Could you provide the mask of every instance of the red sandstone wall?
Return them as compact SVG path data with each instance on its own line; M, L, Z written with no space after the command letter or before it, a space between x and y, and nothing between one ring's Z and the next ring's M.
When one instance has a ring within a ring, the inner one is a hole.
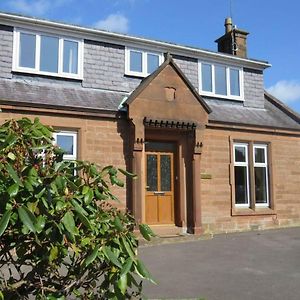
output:
M201 173L207 173L212 175L212 179L201 179L201 190L202 218L203 228L205 232L229 232L256 229L263 229L290 226L300 226L300 138L273 134L249 133L235 131L231 131L207 129L205 136L202 156L201 161L202 165L201 169ZM270 142L272 155L273 185L274 195L272 199L274 206L274 214L266 215L244 215L242 216L232 215L232 210L230 177L230 137L233 139L238 139Z

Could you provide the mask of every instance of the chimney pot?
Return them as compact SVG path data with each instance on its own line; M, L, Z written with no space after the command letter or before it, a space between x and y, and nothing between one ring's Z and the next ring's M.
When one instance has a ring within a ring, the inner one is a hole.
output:
M233 25L232 18L228 17L225 20L225 34L219 38L215 41L218 45L218 51L224 53L235 55L239 57L247 58L247 38L248 32L244 31L245 30L238 29L234 26Z
M225 34L231 32L233 28L232 20L231 17L227 17L225 20L225 25L224 23L225 29Z

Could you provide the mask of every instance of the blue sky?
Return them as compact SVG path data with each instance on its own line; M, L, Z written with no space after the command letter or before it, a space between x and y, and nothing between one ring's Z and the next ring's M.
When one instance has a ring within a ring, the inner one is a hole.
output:
M257 59L266 60L273 66L265 71L265 87L280 99L300 113L300 19L299 15L300 7L300 1L296 0L283 1L279 0L232 0L228 0L121 0L3 0L0 3L0 10L72 23L140 36L213 50L217 50L214 40L224 34L224 18L232 12L233 22L239 28L250 32L248 39L248 57Z

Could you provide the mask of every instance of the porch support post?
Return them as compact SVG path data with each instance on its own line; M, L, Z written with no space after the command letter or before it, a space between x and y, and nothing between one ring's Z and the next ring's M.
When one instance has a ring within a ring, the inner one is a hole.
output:
M201 180L200 171L200 154L194 154L193 157L193 233L196 234L200 234L202 233L201 222L201 212L200 191L200 178Z
M137 175L137 178L133 180L133 213L137 222L139 223L143 221L143 217L142 192L143 181L142 170L142 160L143 154L142 150L136 150L136 148L133 152L133 173Z
M144 162L143 158L144 150L144 128L143 121L141 118L137 118L132 120L135 127L135 132L133 152L133 173L137 175L137 178L133 180L133 214L135 218L138 223L144 222L145 218L145 194L144 171Z
M193 158L193 233L196 234L201 234L202 232L201 207L201 177L200 173L201 161L201 156L203 143L204 131L204 127L202 128L197 128L195 131L195 144Z

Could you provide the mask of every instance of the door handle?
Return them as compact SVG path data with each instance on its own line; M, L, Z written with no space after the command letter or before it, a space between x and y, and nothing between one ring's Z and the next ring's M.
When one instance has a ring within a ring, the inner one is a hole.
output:
M154 191L154 195L165 195L165 192L156 191L155 193Z

